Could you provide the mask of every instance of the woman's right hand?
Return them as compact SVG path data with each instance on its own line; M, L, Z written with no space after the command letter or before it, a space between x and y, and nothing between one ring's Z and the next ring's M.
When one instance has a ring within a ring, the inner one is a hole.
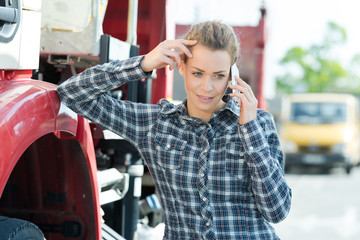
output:
M162 68L169 65L170 70L175 69L175 62L180 69L182 59L184 58L184 54L190 58L193 56L187 46L194 46L198 41L194 40L176 39L178 40L166 40L162 42L144 57L141 62L141 67L145 72L149 72L155 69Z

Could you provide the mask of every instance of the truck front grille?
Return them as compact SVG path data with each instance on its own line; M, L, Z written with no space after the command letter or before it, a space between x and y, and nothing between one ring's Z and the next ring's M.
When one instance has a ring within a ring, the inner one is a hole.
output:
M311 146L301 146L299 147L299 151L302 153L312 153L325 154L330 152L330 147L328 146L319 146L313 145Z

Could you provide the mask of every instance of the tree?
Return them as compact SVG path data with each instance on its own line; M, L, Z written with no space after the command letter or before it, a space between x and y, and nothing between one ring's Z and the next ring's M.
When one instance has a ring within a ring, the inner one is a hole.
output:
M327 30L323 42L320 44L314 44L306 49L296 46L288 50L287 52L280 62L281 65L285 67L284 74L276 78L277 90L282 93L289 94L293 92L336 92L349 90L348 86L344 86L348 73L343 66L339 63L337 58L332 54L332 50L337 46L345 43L347 39L345 29L330 21L327 26ZM360 56L356 59L360 64Z

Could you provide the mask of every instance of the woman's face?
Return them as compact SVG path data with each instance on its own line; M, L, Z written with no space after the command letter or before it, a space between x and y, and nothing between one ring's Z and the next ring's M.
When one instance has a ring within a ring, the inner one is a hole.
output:
M193 56L192 58L188 58L186 63L182 63L180 70L180 74L185 78L185 88L187 95L187 106L190 117L191 116L199 118L205 121L209 121L213 113L223 108L226 104L221 100L226 90L228 84L231 62L231 58L229 54L226 50L212 50L200 44L193 46L191 50Z

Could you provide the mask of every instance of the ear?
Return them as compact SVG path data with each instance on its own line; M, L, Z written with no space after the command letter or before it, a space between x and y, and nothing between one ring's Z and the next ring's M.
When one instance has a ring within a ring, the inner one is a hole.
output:
M185 68L184 70L185 66L185 62L183 61L182 60L181 65L179 69L179 71L180 75L184 77L185 73Z

